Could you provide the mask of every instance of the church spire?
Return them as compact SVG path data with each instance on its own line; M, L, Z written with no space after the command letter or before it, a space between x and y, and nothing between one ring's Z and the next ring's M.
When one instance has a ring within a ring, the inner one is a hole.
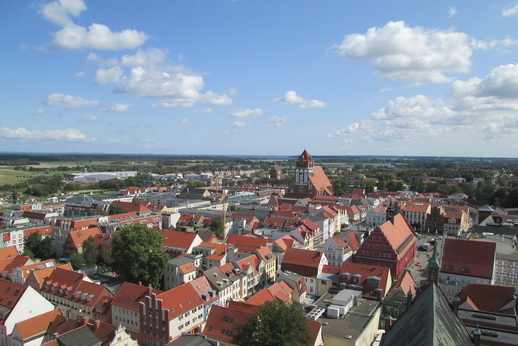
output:
M438 287L439 285L439 277L440 265L437 256L437 245L438 247L437 241L438 237L437 236L437 232L436 230L435 237L434 245L433 249L433 253L428 262L428 282L434 282Z

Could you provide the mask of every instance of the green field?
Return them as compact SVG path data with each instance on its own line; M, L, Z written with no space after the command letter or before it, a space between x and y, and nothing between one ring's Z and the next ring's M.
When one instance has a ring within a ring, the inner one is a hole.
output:
M7 184L15 184L24 180L31 177L32 175L38 173L42 173L40 172L30 172L24 171L14 170L12 166L0 166L0 185Z

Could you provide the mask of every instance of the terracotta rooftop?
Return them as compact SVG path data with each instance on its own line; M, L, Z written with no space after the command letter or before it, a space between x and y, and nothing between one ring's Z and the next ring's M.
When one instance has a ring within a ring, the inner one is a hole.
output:
M322 252L316 251L292 248L288 248L283 256L281 266L281 270L288 270L304 276L311 277L316 277L318 274L318 268L323 257L324 256Z
M514 287L499 286L483 284L468 284L458 296L460 300L459 307L464 309L485 312L489 312L508 315L512 316L516 316L516 299L514 295Z
M26 340L32 337L45 333L48 329L50 325L55 319L58 316L63 316L58 308L54 310L50 311L22 321L17 323L16 323L15 327L23 340Z
M493 272L496 249L496 243L492 242L446 238L445 241L441 266L441 272L489 279L493 278Z

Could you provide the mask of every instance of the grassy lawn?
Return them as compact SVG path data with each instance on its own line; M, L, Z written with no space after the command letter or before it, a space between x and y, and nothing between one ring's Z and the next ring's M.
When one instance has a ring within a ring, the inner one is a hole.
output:
M7 184L15 184L24 180L31 177L34 174L39 172L31 172L14 170L14 167L10 166L0 166L0 185Z

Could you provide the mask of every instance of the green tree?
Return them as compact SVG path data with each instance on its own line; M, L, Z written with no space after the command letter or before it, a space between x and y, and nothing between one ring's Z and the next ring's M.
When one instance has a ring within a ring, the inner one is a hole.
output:
M23 255L27 255L31 257L32 258L39 258L40 253L39 248L41 244L42 240L42 236L39 233L35 232L29 235L29 236L25 238L24 243L24 248Z
M341 176L333 181L332 183L334 195L340 196L349 193L349 184L347 179L345 176Z
M39 257L43 260L54 258L55 254L52 242L52 240L50 237L46 237L40 242L39 249Z
M223 218L221 217L217 217L213 219L210 224L210 230L219 238L217 239L222 239L224 236L224 229Z
M18 191L14 190L13 190L12 194L13 204L16 204L17 203L20 196L19 195Z
M167 265L168 257L162 246L162 237L159 232L144 225L140 225L127 226L116 232L113 239L112 248L113 267L118 274L126 281L136 283L141 282L146 285L150 284L154 287L160 287L163 271Z
M76 253L72 255L69 262L72 266L74 270L77 270L83 268L85 265L85 261L83 255L78 253Z
M238 329L239 333L237 337L240 345L309 345L311 338L301 305L297 303L293 303L289 305L281 301L276 301L262 305L256 316L252 317L245 323L238 324Z
M83 242L83 255L84 261L86 266L92 266L96 264L98 256L98 251L95 244L94 239L91 235L88 239Z
M120 214L124 213L124 210L122 206L117 204L115 204L111 203L109 208L108 211L109 215L113 215Z

